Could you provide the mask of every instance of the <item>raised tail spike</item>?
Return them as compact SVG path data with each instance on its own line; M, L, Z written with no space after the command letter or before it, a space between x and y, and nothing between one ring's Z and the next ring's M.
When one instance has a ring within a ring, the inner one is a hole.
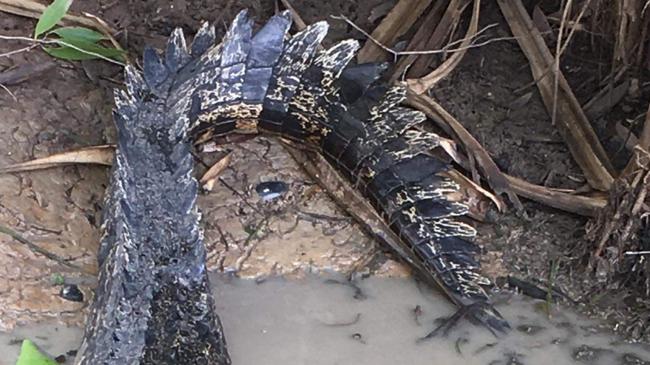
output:
M264 102L264 113L277 113L274 115L263 116L264 119L275 119L287 113L289 106L289 102L293 97L296 91L301 84L302 75L312 63L317 49L327 32L329 25L325 22L319 22L311 25L295 35L288 41L279 60L273 70L273 76L270 81L267 93Z
M175 73L183 67L190 61L191 57L188 51L186 41L183 32L181 28L175 28L168 40L165 56L165 63L170 73Z
M197 58L205 53L210 47L214 46L216 40L215 27L207 22L203 22L200 28L196 34L192 42L191 47L191 53L192 57Z
M278 63L284 47L284 40L291 24L291 18L289 10L272 17L254 36L252 40L252 46L246 62L246 73L243 84L243 101L247 104L258 104L261 106L264 101L270 81L273 75L274 66Z

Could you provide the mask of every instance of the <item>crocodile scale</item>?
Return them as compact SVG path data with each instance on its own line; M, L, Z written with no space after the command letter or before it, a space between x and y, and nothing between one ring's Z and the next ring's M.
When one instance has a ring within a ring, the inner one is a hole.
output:
M116 92L115 120L118 131L118 145L110 186L105 199L102 240L99 253L100 279L77 364L230 364L218 316L214 312L205 266L205 253L196 205L197 183L191 176L193 161L190 151L193 138L206 135L217 137L233 133L277 135L313 147L371 203L425 271L460 308L459 312L496 333L506 333L510 326L493 307L485 288L492 284L482 275L476 256L480 249L472 241L477 231L458 219L468 213L467 206L446 197L459 191L459 185L442 174L451 167L430 152L440 144L440 136L416 127L426 119L423 113L400 105L406 98L405 87L375 85L386 65L378 64L351 64L359 46L356 40L345 40L326 50L320 45L328 30L327 22L314 23L291 37L288 33L291 23L289 11L274 16L256 33L246 11L239 12L221 43L215 44L215 28L204 23L188 49L180 28L173 32L164 55L149 47L144 51L142 75L129 65L125 74L127 90Z

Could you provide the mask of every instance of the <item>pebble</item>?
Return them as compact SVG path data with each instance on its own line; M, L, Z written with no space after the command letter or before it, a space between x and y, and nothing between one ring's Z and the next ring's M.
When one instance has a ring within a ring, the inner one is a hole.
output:
M79 289L77 285L73 284L65 284L61 289L60 293L60 297L67 300L77 302L83 302L84 298L83 294Z
M265 201L270 201L275 199L283 195L288 189L288 185L281 181L270 181L264 182L258 184L255 189L259 196Z

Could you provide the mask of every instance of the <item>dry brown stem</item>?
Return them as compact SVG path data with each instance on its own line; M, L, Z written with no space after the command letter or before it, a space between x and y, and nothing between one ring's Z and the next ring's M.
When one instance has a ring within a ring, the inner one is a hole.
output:
M637 146L642 150L650 151L650 104L649 106L646 115L642 131L638 138ZM634 169L638 168L638 158L634 155L633 155L624 169L621 173L621 176L625 176L631 173Z
M458 7L459 0L450 0L450 1L445 11L444 6L446 2L440 1L435 2L408 45L406 50L417 50L438 49L442 46L445 39L450 33L452 24L460 14ZM395 81L401 78L407 69L409 75L419 76L423 74L432 60L433 55L408 55L399 61L391 77L391 81Z
M41 16L46 6L36 1L30 0L0 0L0 11L2 11L13 14L37 19ZM68 13L63 17L62 22L63 25L82 25L88 27L94 28L100 31L106 30L112 35L118 32L104 23L106 29L102 29L102 26L93 19L86 18Z
M557 106L558 128L575 160L584 173L587 180L592 188L605 191L609 189L613 181L613 168L609 159L566 80L562 74L558 72L558 91L555 95L553 78L543 76L545 72L554 63L554 58L545 43L540 33L538 32L520 0L507 1L499 0L498 3L511 29L524 53L528 58L534 79L539 79L537 84L547 109L551 113Z
M93 146L56 154L42 158L37 159L4 167L0 167L0 174L5 173L10 173L43 169L73 164L96 164L108 166L112 165L115 148L115 145L100 145L98 146Z
M520 206L518 199L514 201L511 196L515 194L558 209L585 216L595 216L606 204L606 199L598 196L592 197L576 195L570 192L553 189L529 183L521 179L502 173L494 163L487 152L461 124L432 99L419 95L409 94L407 101L410 105L422 111L448 133L455 135L468 153L473 156L482 168L491 188L499 194L505 191L516 206ZM471 169L469 158L464 161L457 161L466 169ZM485 172L486 168L491 173L489 178ZM496 188L493 184L494 180L498 184ZM495 202L498 207L500 203Z
M506 193L509 199L519 211L523 210L521 203L515 194L510 190L509 185L503 174L480 143L450 114L441 106L430 97L409 92L407 101L411 106L415 107L425 113L429 118L433 120L449 133L457 136L457 140L462 144L466 152L475 159L490 187L498 194ZM505 204L502 203L500 208L504 208Z
M374 40L384 45L392 45L398 38L409 30L432 1L430 0L400 0L374 30L371 35ZM369 39L364 45L357 55L357 59L359 63L379 61L386 58L385 50L381 49L376 43Z
M424 93L453 71L454 68L459 64L467 50L472 43L475 36L478 30L478 24L480 12L480 0L474 0L472 11L472 15L469 26L464 39L459 48L461 51L456 52L432 72L421 78L415 79L407 79L407 84L412 91L417 94L422 94Z
M221 174L225 168L227 168L231 161L231 153L228 153L210 167L203 175L199 180L199 182L206 191L210 191L212 190L217 179Z
M646 260L627 256L629 252L636 253L648 250L640 236L647 235L648 230L647 217L650 212L648 205L648 189L650 185L650 153L638 145L634 148L633 161L634 167L617 178L609 194L607 206L600 210L596 218L587 224L587 239L592 242L591 252L581 252L590 258L590 267L596 271L597 276L608 281L616 280L617 274L622 274L629 279L628 285L643 292L646 296L650 295L650 271Z

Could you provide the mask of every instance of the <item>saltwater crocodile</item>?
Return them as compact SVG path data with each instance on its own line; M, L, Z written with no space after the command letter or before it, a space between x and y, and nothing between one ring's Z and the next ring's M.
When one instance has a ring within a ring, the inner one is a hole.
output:
M382 64L351 64L359 43L347 39L326 50L320 45L328 30L327 22L318 22L292 36L287 35L292 21L287 11L272 17L256 34L245 10L238 14L221 43L216 45L214 27L204 23L188 50L181 29L174 30L163 56L150 47L144 50L142 75L129 65L125 73L127 91L116 91L115 121L118 131L118 146L109 190L105 199L104 235L100 247L100 281L77 364L226 364L230 363L218 317L214 312L205 269L205 254L196 206L197 185L192 176L191 142L198 137L218 137L233 133L278 135L317 149L344 178L368 199L431 279L436 281L462 313L496 333L507 332L509 325L491 304L485 288L491 284L480 272L476 245L471 242L477 231L457 219L468 212L467 206L447 197L460 189L456 183L441 174L451 167L430 152L440 144L440 136L416 127L427 118L420 112L400 105L406 94L404 86L383 87L374 85L385 68Z

